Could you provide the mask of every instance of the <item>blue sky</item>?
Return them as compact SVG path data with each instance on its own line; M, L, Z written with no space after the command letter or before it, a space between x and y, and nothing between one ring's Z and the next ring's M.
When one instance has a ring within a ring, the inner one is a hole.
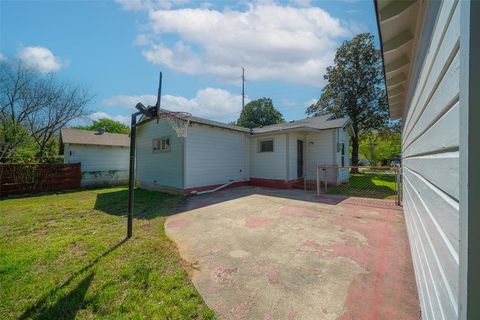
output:
M310 1L306 0L268 1L120 0L116 1L0 1L0 59L19 58L45 72L57 72L59 76L89 88L96 97L89 107L92 112L91 118L107 117L126 122L137 101L154 104L159 70L163 71L164 79L162 106L169 109L188 111L196 115L222 121L236 120L241 108L241 65L246 68L246 97L250 100L265 96L271 98L287 120L302 119L307 105L320 95L325 67L332 63L335 50L341 42L360 32L371 32L377 35L373 1Z

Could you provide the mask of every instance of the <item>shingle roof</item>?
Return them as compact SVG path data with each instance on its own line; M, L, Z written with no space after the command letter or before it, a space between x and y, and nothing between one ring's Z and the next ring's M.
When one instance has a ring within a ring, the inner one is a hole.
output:
M115 146L128 147L130 143L130 139L128 135L124 134L106 133L100 134L96 131L83 130L79 129L61 128L61 138L63 143L77 144L98 145Z
M348 118L331 119L334 114L328 114L320 116L314 117L293 121L267 126L252 129L224 123L203 118L194 116L191 117L191 122L208 125L221 128L244 132L256 134L279 131L300 128L305 128L321 130L337 128L342 128L349 122ZM153 118L148 118L146 119L142 118L139 124L154 120ZM167 112L170 110L161 109Z
M250 129L243 127L238 126L231 124L224 123L199 117L193 116L192 116L190 121L193 122L212 126L226 129L251 133ZM143 114L138 123L140 125L147 122L154 120L156 119L154 118L146 118ZM171 110L161 109L163 111L167 112L171 112Z
M250 132L250 129L248 128L237 126L232 124L228 124L211 120L198 117L192 115L191 122L194 122L207 125L228 129L245 132Z
M338 128L342 128L349 122L349 118L345 118L331 119L334 114L328 114L319 116L288 122L256 128L253 129L253 133L256 134L272 132L293 129L305 128L321 130Z

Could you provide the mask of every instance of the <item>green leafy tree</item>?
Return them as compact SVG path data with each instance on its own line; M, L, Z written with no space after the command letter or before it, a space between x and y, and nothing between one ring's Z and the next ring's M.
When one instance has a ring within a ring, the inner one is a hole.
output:
M100 128L102 128L107 132L111 133L128 134L130 131L129 127L125 125L120 122L110 119L106 118L102 118L97 120L96 121L95 119L91 125L83 126L79 126L75 127L78 129L82 129L87 130L96 131Z
M359 142L362 134L381 129L386 125L388 118L388 110L384 87L382 63L379 50L375 48L373 35L366 33L355 36L351 41L345 41L337 50L333 66L328 67L323 79L327 80L327 84L323 89L319 101L307 108L307 115L319 115L333 113L338 117L350 117L353 129L353 134L351 138L352 165L358 165L359 155Z
M38 151L38 147L35 141L26 128L7 119L4 119L0 125L0 143L3 147L0 153L0 163L31 163L36 162L36 158Z
M386 161L397 157L401 151L401 134L398 132L368 132L370 133L363 134L360 141L359 150L361 156L369 161L371 166L375 166L385 164Z
M238 120L237 121L237 125L248 128L252 128L265 126L284 122L283 115L274 107L271 99L263 97L259 99L251 101L247 104L242 111Z
M45 148L44 152L43 163L63 163L63 156L59 154L60 148L60 144L59 137L55 137L55 138L50 139Z

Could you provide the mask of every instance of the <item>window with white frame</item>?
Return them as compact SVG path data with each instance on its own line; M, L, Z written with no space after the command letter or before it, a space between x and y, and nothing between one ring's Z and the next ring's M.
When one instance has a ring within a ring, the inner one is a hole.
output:
M163 138L154 139L152 142L152 151L155 152L170 152L171 150L171 148L170 137L161 137Z
M274 150L274 141L273 139L271 140L263 140L259 141L258 151L261 152L273 152Z

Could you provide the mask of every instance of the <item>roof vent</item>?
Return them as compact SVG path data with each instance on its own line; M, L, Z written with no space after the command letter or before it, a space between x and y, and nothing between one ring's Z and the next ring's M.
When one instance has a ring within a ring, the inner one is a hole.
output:
M105 132L105 128L101 127L99 127L98 130L98 135L103 135Z

